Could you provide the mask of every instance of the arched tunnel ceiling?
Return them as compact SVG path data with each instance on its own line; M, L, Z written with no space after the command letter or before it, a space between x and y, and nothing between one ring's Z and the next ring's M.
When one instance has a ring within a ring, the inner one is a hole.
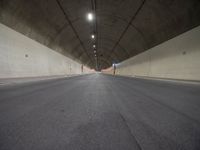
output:
M47 46L92 68L101 69L109 67L114 63L118 63L128 58L136 55L148 49L174 37L199 25L200 25L200 0L0 0L0 22L29 37ZM97 46L97 57L94 56L94 51L92 47L94 41L91 40L91 34L95 32L96 35L95 42ZM85 15L89 12L93 12L96 16L94 22L88 22Z

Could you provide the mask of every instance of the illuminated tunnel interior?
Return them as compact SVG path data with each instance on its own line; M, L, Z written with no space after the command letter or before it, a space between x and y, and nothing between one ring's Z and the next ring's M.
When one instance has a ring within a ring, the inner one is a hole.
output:
M195 0L0 0L0 150L200 150L200 0Z

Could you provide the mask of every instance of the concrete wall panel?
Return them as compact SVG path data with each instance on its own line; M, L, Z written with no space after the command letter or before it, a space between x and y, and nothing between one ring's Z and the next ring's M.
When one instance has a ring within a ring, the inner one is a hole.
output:
M57 75L76 74L81 74L81 64L78 63L58 53L23 35L9 28L4 25L0 24L0 78L21 77L45 76ZM84 73L87 73L92 70L85 67L84 68Z
M161 44L153 48L149 49L149 50L129 59L117 65L116 73L120 75L137 76L146 76L150 77L169 78L177 79L196 80L200 80L200 26L199 26L183 34ZM111 72L113 72L109 70Z

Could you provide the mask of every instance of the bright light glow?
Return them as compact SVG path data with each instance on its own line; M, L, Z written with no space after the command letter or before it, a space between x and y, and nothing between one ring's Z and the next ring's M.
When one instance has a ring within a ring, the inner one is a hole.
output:
M113 68L115 65L116 67L120 65L120 63L114 63L112 64Z
M91 38L94 39L95 37L95 35L91 35Z
M93 45L93 48L96 48L96 45Z
M87 19L90 21L91 21L95 18L94 17L92 13L88 13L87 15Z

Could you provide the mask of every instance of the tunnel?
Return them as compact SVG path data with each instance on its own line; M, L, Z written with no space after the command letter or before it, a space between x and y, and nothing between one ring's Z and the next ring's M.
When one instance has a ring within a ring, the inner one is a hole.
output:
M0 150L200 150L200 0L195 0L0 0Z

